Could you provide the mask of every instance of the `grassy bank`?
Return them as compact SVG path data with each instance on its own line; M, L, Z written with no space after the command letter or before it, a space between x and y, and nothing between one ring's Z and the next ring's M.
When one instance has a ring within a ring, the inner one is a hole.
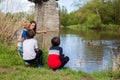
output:
M26 68L23 61L19 55L17 53L17 48L14 46L8 46L1 44L0 45L0 80L119 80L119 78L120 72L114 72L116 73L110 72L99 72L87 73L80 71L74 71L67 68L62 69L64 70L58 71L53 71L49 69L46 63L47 60L44 59L44 64L44 68L40 69L36 67L34 67ZM47 57L47 51L43 50L44 54L44 58L45 58L45 54Z
M61 28L68 28L74 30L89 30L87 29L94 30L98 30L103 31L101 30L108 31L120 31L120 25L116 25L110 24L106 25L104 24L100 24L102 25L98 27L94 27L90 25L86 25L85 24L81 25L72 25L64 27L62 25Z

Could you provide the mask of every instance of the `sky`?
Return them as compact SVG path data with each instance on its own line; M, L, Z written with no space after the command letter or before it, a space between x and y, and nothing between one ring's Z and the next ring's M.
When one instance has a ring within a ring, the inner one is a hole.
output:
M28 12L31 5L35 5L33 3L29 2L26 0L7 0L1 3L0 4L0 10L2 10L4 12L11 12L16 13L14 12L24 11Z
M35 4L33 3L32 3L27 0L7 0L1 3L0 4L0 10L2 10L4 12L12 12L13 13L23 11L29 12L30 10L30 6L33 6ZM72 12L73 10L74 12L74 8L73 3L77 0L61 0L57 1L60 7L65 6L67 9L68 13Z
M67 8L68 13L74 11L75 10L74 5L73 5L76 0L59 0L58 2L61 7L64 6Z

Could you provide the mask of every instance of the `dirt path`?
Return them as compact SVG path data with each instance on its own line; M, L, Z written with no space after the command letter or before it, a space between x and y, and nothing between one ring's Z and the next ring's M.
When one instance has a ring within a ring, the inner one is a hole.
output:
M0 68L0 72L4 72L8 73L15 72L15 70L10 68Z
M95 79L89 78L84 78L86 77L79 79L81 80L93 80Z

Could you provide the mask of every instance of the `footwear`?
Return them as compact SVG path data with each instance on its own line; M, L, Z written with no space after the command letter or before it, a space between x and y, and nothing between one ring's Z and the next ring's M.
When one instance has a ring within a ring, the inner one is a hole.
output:
M43 66L41 65L39 65L38 68L43 68Z
M28 67L30 67L30 64L27 62L25 62L25 66Z
M62 69L59 68L57 69L56 70L56 71L60 71Z

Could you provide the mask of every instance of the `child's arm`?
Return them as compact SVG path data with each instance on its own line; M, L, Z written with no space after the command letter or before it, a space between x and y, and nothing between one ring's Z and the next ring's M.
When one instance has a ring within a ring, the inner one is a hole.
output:
M66 56L64 55L66 54L62 53L62 57Z
M46 34L48 32L45 30L39 30L35 32L38 34L42 33Z
M25 39L19 38L18 37L18 42L23 42L24 40Z
M26 36L26 31L24 30L21 31L21 35L18 39L18 42L23 42L25 40Z
M60 59L63 59L65 55L64 56L63 50L64 49L60 48Z
M37 40L35 40L34 48L36 48L33 50L38 51L39 51L38 44Z

